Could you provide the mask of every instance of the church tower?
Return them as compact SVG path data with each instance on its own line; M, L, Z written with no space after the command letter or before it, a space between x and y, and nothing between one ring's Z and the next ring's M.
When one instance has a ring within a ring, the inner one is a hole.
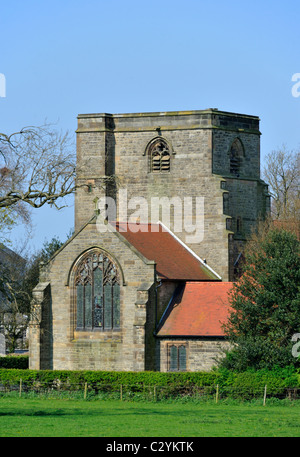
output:
M215 109L196 111L120 114L86 114L78 116L77 143L77 180L78 188L75 199L75 232L94 215L95 204L106 196L112 198L116 204L115 218L123 222L124 216L131 220L156 223L158 219L170 228L178 238L203 259L220 275L223 281L233 281L242 247L258 220L265 217L269 203L267 186L260 178L260 141L259 118L254 116L223 112Z

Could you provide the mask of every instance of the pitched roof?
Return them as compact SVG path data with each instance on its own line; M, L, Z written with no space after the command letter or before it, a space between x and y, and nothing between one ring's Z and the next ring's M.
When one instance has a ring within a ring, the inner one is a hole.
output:
M152 224L140 224L139 231L132 231L138 227L134 224L132 227L127 223L118 222L114 224L118 232L147 259L155 261L157 273L161 279L184 280L205 280L203 281L216 280L222 279L189 248L167 228L162 223Z
M16 266L18 262L23 269L25 263L27 261L18 254L6 246L2 244L0 244L0 262L1 264L12 265Z
M163 317L162 317L157 336L161 337L172 336L224 336L224 332L221 325L226 322L230 308L228 301L228 293L232 286L232 282L187 282L175 295L171 301Z

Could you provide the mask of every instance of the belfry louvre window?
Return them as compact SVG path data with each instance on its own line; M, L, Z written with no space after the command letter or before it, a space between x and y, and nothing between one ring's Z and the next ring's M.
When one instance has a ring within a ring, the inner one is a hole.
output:
M170 170L170 154L169 149L165 141L161 140L156 140L150 147L149 153L150 159L150 171L154 173L169 172Z
M114 263L107 254L100 250L93 250L84 256L77 267L75 277L76 300L77 310L77 329L95 329L104 330L120 329L120 279L118 269Z
M186 371L186 346L182 344L180 345L170 345L168 349L169 351L169 371Z

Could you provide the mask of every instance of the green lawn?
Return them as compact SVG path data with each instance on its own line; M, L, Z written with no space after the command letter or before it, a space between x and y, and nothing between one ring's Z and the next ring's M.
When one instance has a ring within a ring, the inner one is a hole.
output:
M34 399L3 396L0 400L0 437L7 437L183 437L300 437L300 404L293 403L289 406L275 405L265 406L249 403L233 405L220 403L181 403L122 402L117 400L93 401L58 399Z

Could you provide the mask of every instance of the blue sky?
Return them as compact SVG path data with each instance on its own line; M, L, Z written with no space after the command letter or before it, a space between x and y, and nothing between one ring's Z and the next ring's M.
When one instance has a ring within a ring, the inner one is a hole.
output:
M292 75L300 71L300 4L295 0L278 1L272 0L250 1L154 0L148 1L126 0L104 0L68 1L0 0L0 71L6 78L6 96L0 99L0 132L12 133L27 125L41 125L46 119L50 122L58 122L58 129L71 131L75 135L78 114L101 112L113 113L187 110L211 108L241 113L257 115L261 118L261 147L262 161L266 154L284 144L291 149L299 148L300 141L300 98L292 97ZM46 207L33 213L33 236L30 242L31 249L40 248L43 242L57 235L63 240L73 225L73 199L69 198L70 207L60 212ZM14 232L14 243L25 236L20 228Z

